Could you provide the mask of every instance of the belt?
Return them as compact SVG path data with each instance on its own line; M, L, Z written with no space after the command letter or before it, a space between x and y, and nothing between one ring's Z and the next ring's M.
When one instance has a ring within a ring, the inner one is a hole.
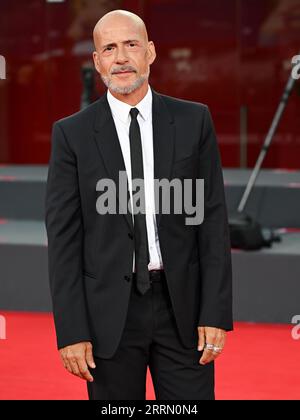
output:
M150 283L152 284L154 282L160 282L165 279L165 274L164 270L150 270L149 273ZM136 277L136 273L134 271L133 273L133 279L137 278Z
M151 270L149 271L150 283L154 282L158 282L162 281L165 277L165 273L164 270Z

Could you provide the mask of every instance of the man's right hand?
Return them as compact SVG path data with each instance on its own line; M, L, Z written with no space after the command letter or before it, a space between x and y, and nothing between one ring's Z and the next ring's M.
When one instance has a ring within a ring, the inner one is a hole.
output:
M59 350L62 361L65 368L71 373L81 378L90 382L93 382L93 378L89 371L88 367L92 368L96 367L93 357L92 348L92 344L89 342L81 342L76 344L65 347Z

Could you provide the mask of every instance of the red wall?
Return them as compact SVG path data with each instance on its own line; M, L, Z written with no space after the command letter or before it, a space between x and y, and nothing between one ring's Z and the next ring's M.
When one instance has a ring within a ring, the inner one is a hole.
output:
M136 0L128 1L76 0L59 3L48 3L44 0L2 0L1 4L0 27L0 54L5 56L7 63L7 80L0 82L0 163L48 163L50 147L50 133L52 122L79 109L82 86L80 71L82 65L90 59L93 49L91 33L96 21L107 11L117 8L129 9L139 14L146 22L150 38L155 42L158 56L151 69L150 84L159 92L208 104L213 115L218 135L224 166L240 166L240 108L247 107L248 167L253 164L268 128L289 74L291 57L299 53L300 25L300 0ZM300 90L298 85L290 99L282 121L265 163L264 167L300 168ZM104 93L104 87L98 79L97 86L99 94Z

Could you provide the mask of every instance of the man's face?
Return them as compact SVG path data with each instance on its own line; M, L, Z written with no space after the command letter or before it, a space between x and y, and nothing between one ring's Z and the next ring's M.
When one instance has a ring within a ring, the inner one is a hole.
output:
M149 78L150 66L155 58L155 50L153 42L148 42L142 27L128 19L113 19L109 22L105 22L101 28L96 32L96 51L93 55L96 69L100 74L103 81L111 91L122 94L129 94L141 86Z

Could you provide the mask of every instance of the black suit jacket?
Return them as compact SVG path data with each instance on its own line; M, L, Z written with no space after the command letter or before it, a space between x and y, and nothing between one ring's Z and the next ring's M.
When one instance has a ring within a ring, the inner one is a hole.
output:
M116 351L125 323L132 281L132 258L134 249L132 215L128 214L97 214L96 201L99 196L95 186L101 178L112 178L118 186L119 171L126 171L116 129L105 93L100 99L82 111L54 123L46 195L46 224L48 239L49 276L57 337L58 349L81 341L92 341L95 356L110 358ZM197 345L197 326L212 326L232 331L232 294L231 253L220 156L210 112L206 105L182 100L159 94L153 90L153 115L154 177L158 179L189 178L204 178L205 192L205 209L204 222L199 225L185 225L185 214L161 214L161 210L156 216L161 253L174 312L182 344L189 349Z

